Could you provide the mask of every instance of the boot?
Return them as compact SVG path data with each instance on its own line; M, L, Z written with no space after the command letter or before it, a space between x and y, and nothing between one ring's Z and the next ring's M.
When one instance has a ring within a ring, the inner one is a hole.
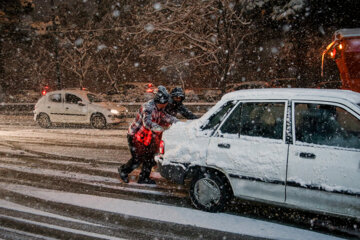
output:
M121 168L119 166L118 171L119 175L123 182L128 183L129 183L128 175L122 172Z

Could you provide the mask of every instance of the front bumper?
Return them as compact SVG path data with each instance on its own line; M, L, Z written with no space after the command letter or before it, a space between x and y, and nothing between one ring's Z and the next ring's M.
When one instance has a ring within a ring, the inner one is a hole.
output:
M184 184L184 181L186 176L189 169L189 164L179 163L174 163L172 162L168 163L164 163L162 157L158 155L155 159L157 163L159 171L162 177L163 177L169 180L178 184Z

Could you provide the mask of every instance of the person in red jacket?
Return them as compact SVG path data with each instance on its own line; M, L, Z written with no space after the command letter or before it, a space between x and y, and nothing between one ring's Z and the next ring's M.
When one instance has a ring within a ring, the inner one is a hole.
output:
M120 178L126 183L130 182L127 175L142 164L142 169L137 183L144 184L155 184L155 180L150 179L151 168L155 165L154 156L158 150L164 129L169 127L173 123L178 122L177 118L172 116L165 112L165 108L168 103L170 97L165 87L163 86L159 86L154 98L141 106L134 121L130 126L127 135L128 143L131 155L131 159L125 164L118 168Z

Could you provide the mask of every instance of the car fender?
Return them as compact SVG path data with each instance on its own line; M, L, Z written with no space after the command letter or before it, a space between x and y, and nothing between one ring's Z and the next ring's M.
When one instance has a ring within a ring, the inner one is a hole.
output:
M108 120L108 116L107 116L110 112L103 108L92 104L91 103L87 104L88 106L88 111L89 115L88 116L88 120L91 121L92 116L95 114L102 114L106 119L107 120Z

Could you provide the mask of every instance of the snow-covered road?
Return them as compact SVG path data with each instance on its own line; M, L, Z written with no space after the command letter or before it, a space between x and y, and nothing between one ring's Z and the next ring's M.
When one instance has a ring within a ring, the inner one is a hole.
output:
M0 124L0 238L9 239L173 239L342 239L338 236L330 235L340 231L328 232L322 228L320 233L307 228L303 225L288 225L280 218L273 220L267 220L261 215L248 214L248 211L256 212L261 208L244 205L247 209L233 212L230 208L226 213L207 213L193 209L188 200L186 188L168 182L155 171L150 175L157 181L157 187L136 184L137 171L131 174L131 184L122 184L117 175L117 167L128 160L129 156L126 144L126 131L119 129L96 130L88 128L63 128L41 129L35 126L20 124ZM310 215L309 220L316 222L318 215ZM308 218L308 214L295 213ZM279 208L278 211L287 211ZM352 235L341 235L347 237Z

